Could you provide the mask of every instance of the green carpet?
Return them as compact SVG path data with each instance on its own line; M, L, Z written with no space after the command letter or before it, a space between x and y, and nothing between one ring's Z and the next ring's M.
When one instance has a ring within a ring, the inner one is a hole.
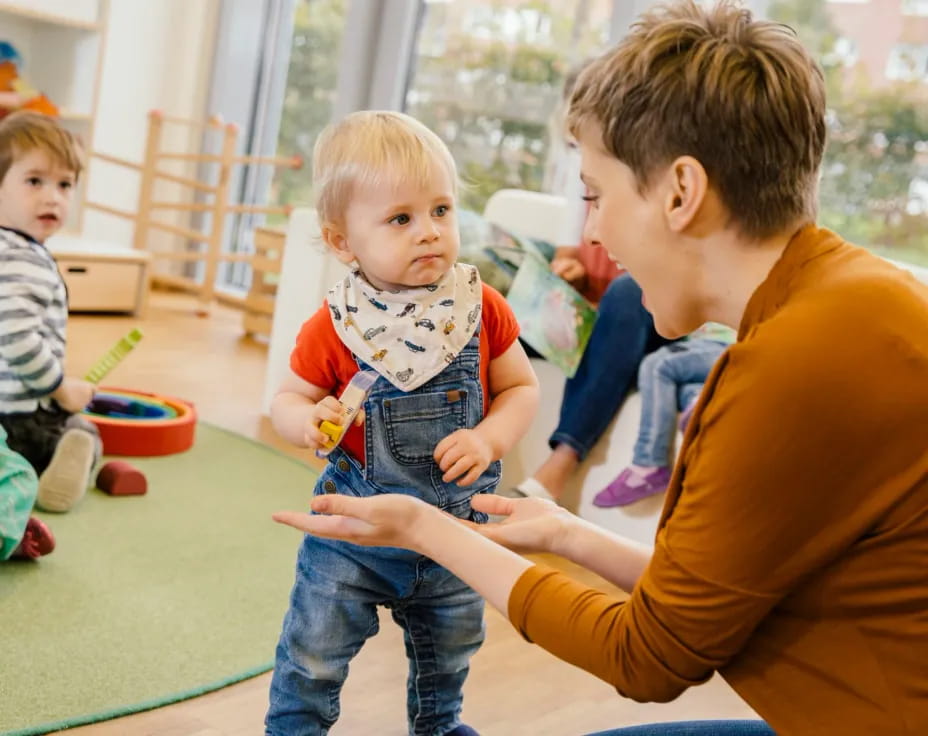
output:
M168 457L130 460L149 478L147 496L111 497L93 489L75 509L64 515L42 515L56 534L58 546L53 554L35 563L14 561L0 564L0 736L37 734L148 709L206 692L270 669L292 577L300 534L271 522L272 511L307 506L316 474L307 466L243 437L200 423L192 450Z

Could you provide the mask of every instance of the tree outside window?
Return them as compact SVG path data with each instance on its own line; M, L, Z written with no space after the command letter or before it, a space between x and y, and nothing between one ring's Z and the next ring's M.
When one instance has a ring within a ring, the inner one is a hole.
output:
M279 169L272 184L271 200L296 205L307 205L312 203L312 185L310 168L313 148L316 137L330 120L336 85L340 47L345 25L346 0L298 0L295 10L293 41L278 143L278 156L301 156L305 163L301 170ZM269 224L283 224L285 217L269 218Z
M821 180L819 221L852 241L868 247L888 257L919 265L928 265L928 83L922 50L928 47L928 18L903 16L898 0L877 0L864 4L839 3L822 0L779 0L770 3L767 15L794 28L805 44L817 55L825 73L829 100L828 121L829 136ZM912 69L902 74L902 62L911 63ZM850 47L855 50L850 64L846 49Z
M573 65L606 50L613 0L425 0L413 66L406 98L406 111L424 122L450 146L465 185L462 195L462 205L481 212L488 197L498 189L509 187L543 191L551 157L557 149L562 130L555 118L560 101L564 76Z

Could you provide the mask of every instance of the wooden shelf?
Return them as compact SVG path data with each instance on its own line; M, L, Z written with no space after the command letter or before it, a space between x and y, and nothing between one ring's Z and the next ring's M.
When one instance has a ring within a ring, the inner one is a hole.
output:
M54 25L64 26L85 31L99 31L102 27L98 21L85 21L42 11L34 10L0 1L0 12Z

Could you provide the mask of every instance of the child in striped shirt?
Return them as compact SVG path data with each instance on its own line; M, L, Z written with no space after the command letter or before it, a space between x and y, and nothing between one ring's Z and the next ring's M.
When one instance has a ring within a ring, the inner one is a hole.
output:
M67 291L56 264L43 243L66 222L75 184L82 168L82 151L76 139L49 117L33 112L18 112L0 121L0 425L6 433L6 447L26 459L39 475L35 504L46 511L69 510L84 494L100 446L95 426L78 415L93 397L93 384L64 375L65 335L67 320ZM15 507L21 509L31 506L20 498ZM11 491L9 486L0 489L0 496ZM20 520L25 534L28 517ZM28 484L17 484L21 494Z

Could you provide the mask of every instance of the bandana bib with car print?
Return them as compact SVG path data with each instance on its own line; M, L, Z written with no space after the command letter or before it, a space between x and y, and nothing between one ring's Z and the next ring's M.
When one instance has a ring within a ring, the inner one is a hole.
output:
M477 329L482 310L482 286L477 268L466 264L456 264L439 282L425 286L391 291L375 289L356 269L328 291L327 302L336 332L343 343L354 355L382 375L393 385L403 391L412 391L440 373L464 348Z

